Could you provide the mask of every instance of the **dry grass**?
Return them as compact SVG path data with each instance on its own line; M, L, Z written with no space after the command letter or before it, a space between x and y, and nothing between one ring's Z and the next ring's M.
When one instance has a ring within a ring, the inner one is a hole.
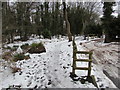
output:
M12 71L12 73L17 73L15 72L21 71L21 68L15 67L11 67Z
M10 52L4 52L2 55L2 59L6 60L9 61L7 60L11 61L12 59L12 51L8 51Z

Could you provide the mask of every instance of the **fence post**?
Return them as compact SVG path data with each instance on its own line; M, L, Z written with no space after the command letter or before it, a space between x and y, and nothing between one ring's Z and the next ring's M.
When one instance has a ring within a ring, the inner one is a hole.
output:
M73 64L72 73L75 74L75 73L76 61L75 63L76 55L77 47L75 43L75 36L73 39Z
M89 62L88 65L89 70L88 71L88 77L90 77L91 73L91 63L93 62ZM93 59L92 58L92 51L90 51L89 56L89 60Z

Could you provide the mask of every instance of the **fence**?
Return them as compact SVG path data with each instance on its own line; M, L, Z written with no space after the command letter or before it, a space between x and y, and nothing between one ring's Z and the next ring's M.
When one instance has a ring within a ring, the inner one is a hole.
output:
M73 61L72 70L72 74L75 75L75 70L87 70L88 72L87 77L86 75L87 78L84 82L87 81L91 83L96 87L98 88L94 75L91 75L91 68L92 60L92 56L93 52L91 51L78 51L77 48L75 41L75 39L73 39L73 44L72 42L73 46ZM88 62L88 67L78 67L76 66L76 62ZM77 54L83 54L87 55L88 54L89 55L89 59L77 59L77 55L76 57ZM82 80L83 80L83 79L82 78ZM84 84L85 83L83 83L83 84Z

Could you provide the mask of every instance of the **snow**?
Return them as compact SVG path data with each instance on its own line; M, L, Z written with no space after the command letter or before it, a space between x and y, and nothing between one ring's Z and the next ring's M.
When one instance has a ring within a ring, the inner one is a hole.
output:
M30 54L30 59L26 60L18 61L16 63L17 67L20 67L21 69L22 70L13 74L11 69L9 67L5 68L1 73L0 71L0 89L3 88L8 88L9 86L16 85L20 85L22 89L23 88L35 88L33 87L42 88L97 88L91 83L86 82L85 84L81 84L81 82L79 81L74 81L69 77L72 70L72 66L71 68L73 61L72 57L73 51L72 42L67 42L69 41L65 37L58 39L54 37L55 38L49 39L44 39L32 38L29 40L25 42L17 42L6 45L6 47L8 46L12 47L15 45L16 45L20 46L27 43L29 44L42 42L44 45L46 49L46 51L45 53L35 54L31 54L27 53L29 56ZM105 87L112 88L116 88L116 87L111 80L104 75L100 66L96 64L92 64L92 75L95 75L96 80L99 87L102 88L107 88ZM86 42L85 40L83 41L81 38L83 37L78 37L77 36L76 41L78 48L78 50L86 50L80 45L79 44L80 42ZM87 72L85 71L76 71L76 73L80 78L83 74L85 76ZM81 63L77 63L78 66L87 66L87 63L79 62ZM79 55L76 57L81 58L85 58L87 57L83 55ZM20 49L19 47L18 49Z
M23 53L23 51L20 46L19 46L17 50L16 49L16 53L21 54L19 53Z
M20 36L15 36L14 38L15 40L20 39Z
M120 63L118 62L119 58L118 60L119 54L119 48L118 50L119 46L119 42L104 43L100 42L100 39L97 39L89 42L88 41L84 42L83 42L81 46L86 50L93 50L94 64L97 64L98 67L98 64L101 68L101 71L104 71L108 73L106 75L117 85L118 85L120 78L118 74L119 74L118 71L120 67Z

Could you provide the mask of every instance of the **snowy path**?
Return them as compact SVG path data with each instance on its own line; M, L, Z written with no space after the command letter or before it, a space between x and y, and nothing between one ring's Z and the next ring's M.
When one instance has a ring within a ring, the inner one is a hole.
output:
M28 60L24 60L17 62L17 65L22 69L21 72L18 72L14 74L8 69L4 70L4 72L2 73L0 73L0 77L2 77L0 84L1 89L2 87L7 88L12 85L19 85L23 88L35 88L33 87L42 88L96 88L90 83L86 82L85 84L81 84L80 81L73 81L69 76L72 69L72 48L72 42L69 42L66 40L53 39L54 40L34 40L32 41L39 42L44 42L46 50L46 53L34 54L30 54L30 57L32 57ZM97 80L99 84L99 87L101 84L101 87L115 87L111 81L98 69L95 69L98 67L93 66L93 74L98 78ZM83 47L79 47L80 51L82 48ZM30 41L29 42L25 42L27 43L31 42L32 43L34 42ZM86 72L82 72L83 74ZM12 43L11 45L13 46ZM79 74L81 74L80 72ZM99 72L99 76L98 74ZM78 43L79 45L79 42ZM104 77L106 78L103 78Z
M67 71L65 66L63 66L67 63L64 63L64 61L65 59L61 57L64 55L61 56L63 49L62 51L63 48L61 47L65 46L66 42L61 42L56 44L52 47L52 50L47 52L48 57L50 57L50 58L47 64L47 69L46 73L47 71L46 76L47 76L49 81L51 81L51 86L55 88L55 87L58 88L63 87L63 88L67 87L65 88L69 87L73 87L73 83L71 81L73 80L70 80L69 75L69 73ZM69 64L70 59L68 62ZM65 55L65 52L64 53ZM64 82L66 83L63 83Z
M52 58L50 58L50 59L47 64L48 64L48 65L47 69L48 67L47 71L48 71L46 75L48 78L50 82L51 80L52 86L53 87L62 87L60 86L61 82L58 77L59 77L57 73L59 71L60 73L60 64L59 66L60 60L59 62L60 58L60 54L59 56L60 50L60 45L62 44L56 44L53 48L53 50L46 53ZM51 55L49 55L49 54L50 54ZM59 70L58 71L58 69L59 69Z

